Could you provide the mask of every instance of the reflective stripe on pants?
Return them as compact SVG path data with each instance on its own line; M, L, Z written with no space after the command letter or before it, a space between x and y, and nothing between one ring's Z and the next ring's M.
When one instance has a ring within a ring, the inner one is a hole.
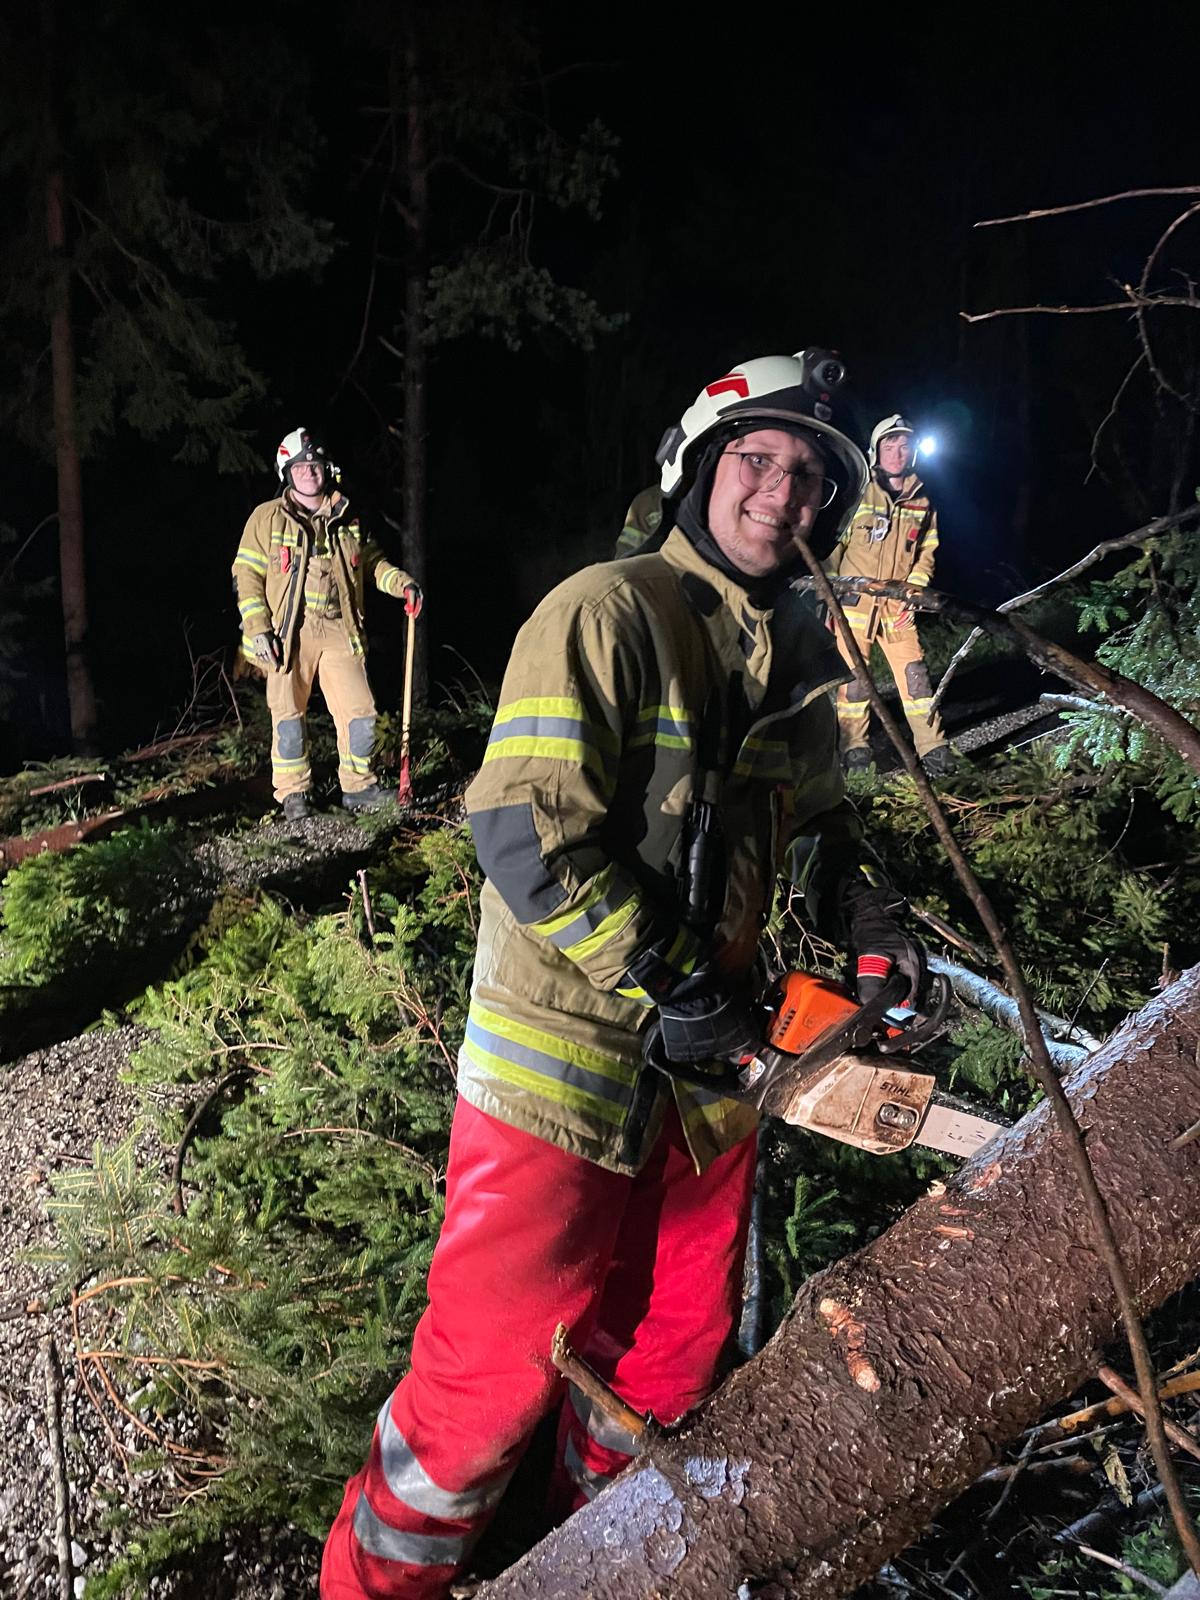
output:
M635 1178L616 1174L491 1118L459 1099L452 1129L445 1219L429 1275L429 1306L415 1333L411 1369L383 1407L365 1468L350 1483L326 1544L321 1574L321 1600L441 1600L487 1523L537 1424L564 1391L548 1355L556 1323L566 1322L573 1342L636 1408L672 1421L711 1390L736 1319L755 1162L755 1138L747 1138L698 1176L673 1108L649 1160ZM602 1442L567 1400L559 1444L571 1459L558 1467L555 1508L571 1509L581 1478L591 1488L623 1467L629 1455Z
M875 638L884 655L900 695L902 708L911 730L917 755L924 756L947 741L939 715L929 716L932 694L915 621L898 628L885 608ZM837 690L837 710L842 750L867 747L870 707L860 688L852 681ZM868 661L870 656L868 614L859 619L855 609L847 612L857 642ZM836 638L839 650L848 667L854 668L840 633Z

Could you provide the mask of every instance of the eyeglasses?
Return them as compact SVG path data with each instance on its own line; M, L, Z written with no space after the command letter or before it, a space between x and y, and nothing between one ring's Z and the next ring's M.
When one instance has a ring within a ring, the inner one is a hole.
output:
M750 490L772 491L780 485L785 477L793 477L796 491L802 503L821 509L829 507L838 492L837 482L820 474L811 473L806 467L791 469L783 467L770 456L757 453L725 451L724 455L731 456L739 460L739 475L742 486Z

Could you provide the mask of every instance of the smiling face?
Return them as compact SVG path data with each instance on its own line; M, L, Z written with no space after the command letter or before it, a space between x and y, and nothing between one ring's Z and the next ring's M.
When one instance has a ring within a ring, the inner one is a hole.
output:
M878 459L880 468L887 477L900 477L905 474L913 458L913 438L908 432L895 432L887 434L878 442Z
M325 468L321 461L302 461L293 464L289 471L290 483L295 498L303 505L310 508L319 505L323 497L325 485Z
M752 577L767 577L798 555L797 534L807 536L816 517L824 459L811 442L783 430L764 428L733 440L718 460L708 506L708 522L712 537L727 559L741 572ZM768 458L785 473L774 488L748 487L742 473L741 455Z

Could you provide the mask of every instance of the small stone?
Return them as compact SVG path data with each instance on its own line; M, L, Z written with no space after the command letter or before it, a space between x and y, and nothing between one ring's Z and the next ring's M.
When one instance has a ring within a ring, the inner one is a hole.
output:
M71 1544L71 1559L73 1564L76 1568L80 1568L86 1565L88 1559L87 1554L83 1547L76 1541L72 1539Z

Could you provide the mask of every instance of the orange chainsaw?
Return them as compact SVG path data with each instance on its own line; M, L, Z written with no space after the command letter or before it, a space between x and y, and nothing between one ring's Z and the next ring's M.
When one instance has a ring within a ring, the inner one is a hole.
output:
M919 1012L899 1003L908 992L908 979L894 974L870 1000L861 1004L843 984L795 969L774 984L763 1001L768 1014L765 1042L753 1053L715 1073L669 1065L671 1074L748 1103L788 1123L877 1155L895 1154L915 1143L959 1157L970 1157L1008 1124L1004 1118L938 1090L934 1076L917 1072L895 1060L941 1033L950 997L949 984L940 976L931 977Z

